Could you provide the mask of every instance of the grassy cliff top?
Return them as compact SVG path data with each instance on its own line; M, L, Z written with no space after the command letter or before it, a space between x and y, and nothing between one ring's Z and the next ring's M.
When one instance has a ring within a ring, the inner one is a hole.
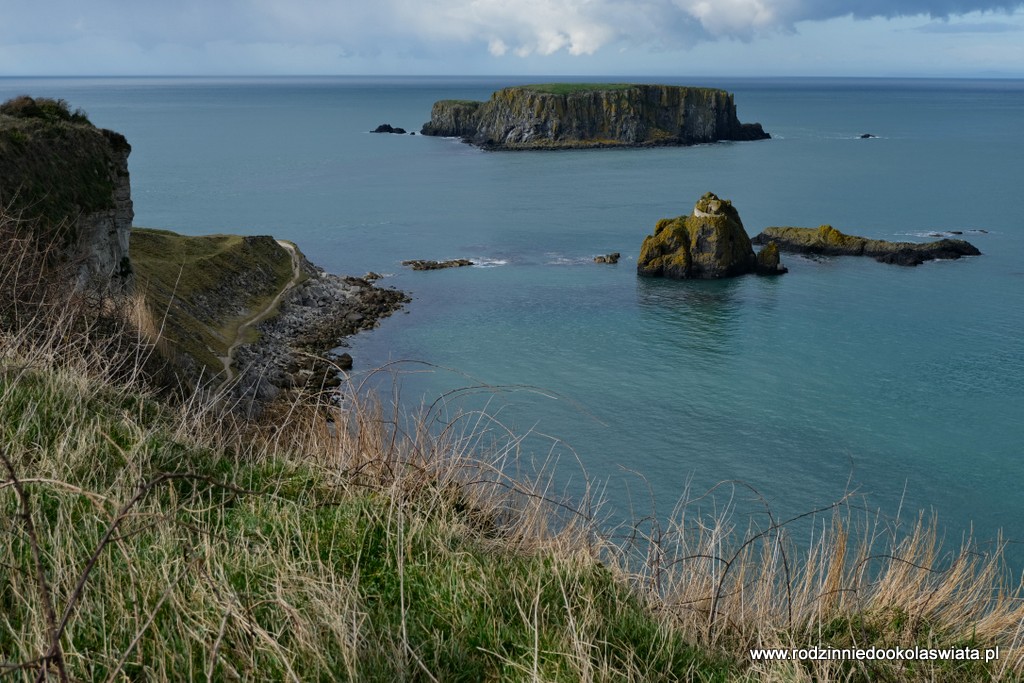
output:
M61 227L68 241L75 237L66 227L80 214L113 208L114 175L119 172L115 153L130 149L122 136L96 128L81 110L71 111L65 101L21 96L0 104L0 203L7 209L24 214L26 218L40 219L41 228Z
M511 87L510 90L519 90L550 94L565 95L579 93L598 92L621 91L636 88L643 88L652 87L685 90L696 90L717 91L717 88L712 88L635 83L587 83L553 83L531 84Z
M154 319L164 321L164 338L173 345L175 354L184 354L196 360L213 372L219 372L221 367L218 357L225 355L243 321L254 311L258 311L278 294L292 275L292 261L290 253L269 236L247 237L236 235L187 236L164 230L132 228L130 255L138 289L143 293L148 308Z
M563 95L584 92L619 91L635 87L638 84L622 83L544 83L542 84L533 84L517 86L511 89L517 89L545 93Z

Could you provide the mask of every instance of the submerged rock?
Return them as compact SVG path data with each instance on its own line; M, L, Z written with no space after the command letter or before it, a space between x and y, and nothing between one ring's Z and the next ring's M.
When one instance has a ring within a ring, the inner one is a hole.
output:
M871 239L845 234L829 225L823 225L818 228L776 227L767 228L753 239L754 244L776 243L782 250L800 253L834 255L870 256L881 262L909 266L916 266L926 261L940 259L958 259L964 256L973 256L982 254L975 246L966 241L957 239L944 239L928 243L894 242Z
M604 255L599 255L593 258L595 263L617 264L621 256L619 252L614 252Z
M653 234L645 237L637 263L637 273L643 276L657 276L680 279L710 279L735 276L755 272L761 272L749 238L737 212L730 201L720 199L712 193L706 193L697 203L691 215L659 220ZM771 272L780 273L776 250L776 257L771 266ZM766 257L766 271L770 262L770 253Z

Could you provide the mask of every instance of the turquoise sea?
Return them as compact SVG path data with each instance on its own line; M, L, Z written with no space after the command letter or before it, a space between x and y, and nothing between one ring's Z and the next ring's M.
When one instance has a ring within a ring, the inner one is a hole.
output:
M556 490L576 496L586 481L603 490L610 523L649 514L668 515L686 486L698 493L724 481L742 481L757 491L781 517L814 509L856 490L859 504L889 520L914 521L919 511L937 514L948 539L993 540L1002 529L1017 572L1024 563L1024 80L763 79L629 79L721 87L734 92L741 120L761 122L773 140L665 149L487 153L448 139L367 133L383 121L417 131L437 98L485 99L497 88L537 78L342 78L265 79L0 79L0 99L23 93L60 97L85 109L96 124L125 133L133 147L130 163L137 224L189 233L234 232L292 238L314 262L336 273L389 273L383 284L411 291L414 303L376 330L351 340L351 352L361 370L396 361L385 381L409 409L444 395L447 412L484 408L523 439L522 459L557 460ZM637 279L634 264L642 240L659 218L687 213L706 190L732 200L751 235L770 225L832 226L871 238L921 240L933 233L960 231L983 252L982 257L903 268L861 259L785 257L787 276L711 282L669 282ZM399 265L402 259L478 259L483 266L415 274ZM740 487L733 502L740 513L758 509L752 490ZM595 265L593 255L621 251L617 266ZM719 507L730 501L720 488Z

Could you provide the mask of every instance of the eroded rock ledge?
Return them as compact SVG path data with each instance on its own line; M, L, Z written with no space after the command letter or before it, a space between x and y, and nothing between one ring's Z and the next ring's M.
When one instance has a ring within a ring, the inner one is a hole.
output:
M842 255L869 256L880 262L908 266L916 266L926 261L940 259L958 259L964 256L974 256L982 254L975 246L964 240L954 239L944 239L928 243L894 242L871 239L845 234L829 225L823 225L817 228L768 227L751 241L756 244L766 244L775 243L782 250L791 252L827 255Z
M430 121L421 128L424 135L459 137L472 144L491 150L554 149L688 145L727 140L758 140L770 137L759 124L743 124L738 120L732 93L717 89L659 85L609 84L544 84L505 88L494 93L489 101L444 100L434 103Z

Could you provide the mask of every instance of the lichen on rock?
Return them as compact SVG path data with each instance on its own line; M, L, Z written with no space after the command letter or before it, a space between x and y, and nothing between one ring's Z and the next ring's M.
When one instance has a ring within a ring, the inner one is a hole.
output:
M881 262L910 266L915 266L929 260L944 259L957 259L963 256L973 256L981 253L975 246L964 240L954 239L944 239L927 243L895 242L871 239L843 233L830 225L823 225L817 228L777 227L768 227L753 239L754 244L776 244L781 249L792 252L835 256L839 255L870 256Z
M788 272L787 268L781 264L780 253L777 243L773 241L765 245L757 255L757 273L761 275L776 275Z
M672 219L662 219L656 224L655 232L644 240L637 263L637 274L644 276L657 276L678 279L711 279L735 276L753 272L761 272L749 238L744 228L738 212L729 200L723 200L709 192L702 196L696 204L692 213Z

